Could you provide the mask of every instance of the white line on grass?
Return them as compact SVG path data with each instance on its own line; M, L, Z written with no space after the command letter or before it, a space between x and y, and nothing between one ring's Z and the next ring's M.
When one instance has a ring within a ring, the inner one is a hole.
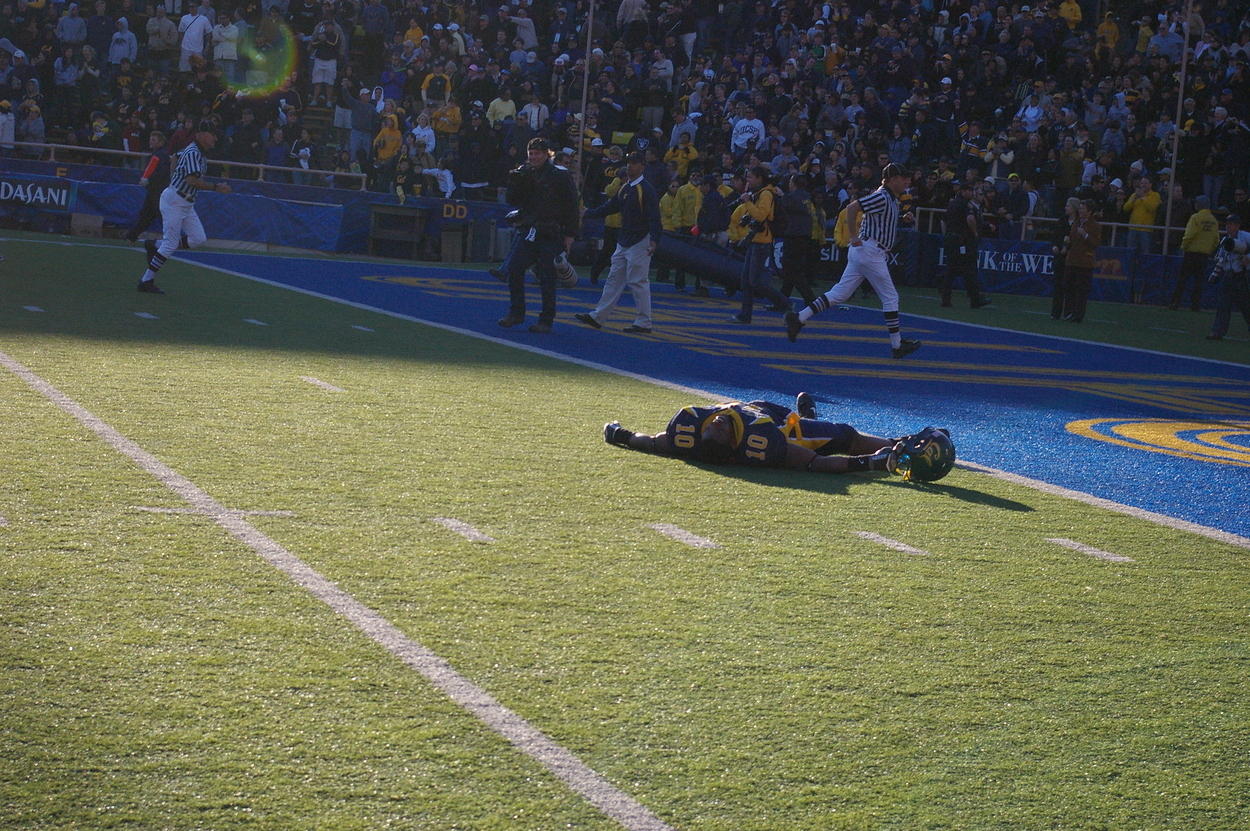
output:
M547 769L610 818L631 831L672 831L670 827L641 804L599 775L569 751L493 698L488 692L458 673L447 661L407 635L249 523L244 517L222 505L199 487L4 352L0 351L0 364L138 466L272 565L421 675L456 703Z
M677 526L666 523L653 523L646 526L673 540L695 548L716 549L721 547L715 541L699 536Z
M1078 552L1097 558L1113 562L1133 563L1133 559L1125 556L1112 553L1065 538L1047 538L1047 541Z
M203 511L196 508L175 508L148 506L132 506L133 510L162 514L187 515L204 515ZM242 516L293 517L296 515L293 511L285 510L233 510L232 513Z
M192 261L202 268L366 311L439 329L647 383L659 387L703 397L710 401L721 401L724 397L698 388L674 383L600 363L442 323L388 310L205 263ZM1131 516L1167 527L1198 534L1235 546L1250 549L1250 538L1180 519L1171 517L974 463L964 462L956 465L962 468L988 474L1012 483ZM1116 346L1061 336L1035 334L1030 336L1113 349L1123 349L1139 353L1178 357L1241 368L1243 364L1124 346ZM1012 334L1021 334L1012 329L960 321L960 325ZM917 314L910 317L939 322L949 322L942 318ZM116 247L89 243L82 244L100 247Z
M8 527L9 523L7 519L2 515L0 515L0 527Z
M134 315L139 318L150 320L155 320L160 318L158 316L147 312L135 312Z
M376 330L369 327L361 325L352 325L352 328L360 331L372 333Z
M888 538L874 532L862 531L855 531L854 535L866 540L878 543L890 549L914 555L923 556L930 556L929 552L919 549L896 540Z
M31 312L41 313L45 311L43 308L36 306L28 305L23 307L24 310Z
M308 376L300 376L301 380L328 391L333 392L345 392L344 389L320 380L314 377Z
M1185 329L1166 327L1156 327L1148 327L1149 329L1157 331L1161 331L1177 333L1186 333L1189 331Z
M467 523L453 518L435 517L432 521L473 542L492 543L496 540Z
M256 319L248 318L243 320L243 322L253 325L260 326L268 326L269 324L263 321L258 320Z

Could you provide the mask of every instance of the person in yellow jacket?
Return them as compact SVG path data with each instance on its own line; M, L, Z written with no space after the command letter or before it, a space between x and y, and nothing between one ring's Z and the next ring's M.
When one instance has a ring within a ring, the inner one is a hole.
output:
M751 322L755 294L765 297L773 301L773 311L783 312L792 311L790 301L772 285L772 271L769 265L774 240L772 229L778 191L772 183L769 168L759 164L747 172L747 189L743 196L744 218L748 218L748 234L743 244L746 250L740 285L743 297L740 313L731 317L732 322L747 324Z
M670 180L666 193L659 199L661 226L663 231L676 233L681 230L682 215L679 196L680 182L676 177ZM657 269L656 282L667 282L671 273L667 265L662 265ZM677 270L673 278L674 286L677 290L684 290L685 278L685 271Z
M700 185L701 177L698 172L690 174L688 181L678 188L676 195L677 226L674 230L682 236L688 238L692 237L691 229L698 224L699 213L702 207L703 195ZM675 289L680 292L685 291L685 271L677 270L674 280ZM702 286L699 276L695 274L695 288L697 292Z
M390 183L396 168L397 157L403 142L402 136L398 128L398 119L394 114L384 116L382 126L373 142L375 176L383 190L390 191Z
M1070 31L1075 29L1081 22L1083 18L1081 7L1075 0L1064 0L1059 6L1058 13L1061 18L1065 20Z
M676 193L677 207L677 230L688 234L690 229L697 224L699 211L702 206L703 196L699 186L702 177L697 173L691 174L688 181L679 187Z
M598 283L598 278L609 265L612 255L615 251L622 222L620 212L615 212L604 217L604 236L600 250L591 268L589 277L592 285ZM613 172L615 176L604 189L603 193L607 200L611 200L624 184L627 177L627 169L623 164Z
M1097 52L1100 57L1108 57L1114 54L1121 35L1119 27L1114 18L1114 13L1108 11L1096 30L1097 42Z
M1123 212L1129 214L1128 247L1141 254L1148 255L1152 253L1152 227L1155 223L1162 200L1160 194L1154 190L1150 178L1142 175L1137 181L1134 192L1125 201L1122 206Z
M1179 276L1168 308L1178 310L1186 282L1192 278L1191 308L1194 312L1200 310L1200 299L1209 261L1218 244L1220 235L1220 225L1209 208L1209 201L1206 196L1200 195L1194 198L1195 211L1188 220L1181 244L1183 255Z
M676 164L678 176L685 178L688 174L689 167L692 162L699 158L699 153L692 143L690 133L681 133L679 140L679 144L669 149L662 158L666 164L671 162Z

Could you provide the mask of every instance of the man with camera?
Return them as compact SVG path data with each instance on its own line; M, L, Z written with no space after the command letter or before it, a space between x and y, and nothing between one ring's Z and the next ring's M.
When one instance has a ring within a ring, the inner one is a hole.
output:
M1207 336L1207 340L1221 340L1228 331L1233 306L1237 307L1250 327L1250 232L1242 231L1240 215L1230 214L1225 218L1225 234L1216 248L1216 265L1210 279L1210 283L1220 282L1219 297L1211 334Z
M525 272L532 267L539 282L541 294L541 311L537 322L528 328L531 333L550 333L555 315L556 281L556 259L566 255L576 235L579 223L577 193L570 171L552 163L550 145L545 138L535 137L527 144L527 162L509 173L506 199L516 208L514 220L518 233L518 242L507 263L506 275L510 294L510 311L497 322L504 328L515 326L525 321Z
M763 296L772 301L774 310L785 311L791 309L789 300L772 286L772 274L769 264L774 242L772 227L776 214L777 189L771 184L771 175L766 167L760 165L750 169L746 175L747 188L739 199L745 208L740 220L750 231L742 243L745 255L740 286L743 294L740 313L729 318L734 322L748 325L751 321L755 295Z

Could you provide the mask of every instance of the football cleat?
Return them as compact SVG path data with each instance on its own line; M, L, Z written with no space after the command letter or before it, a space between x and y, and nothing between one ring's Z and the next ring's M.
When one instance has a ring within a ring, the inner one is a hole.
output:
M914 352L921 347L922 341L911 339L903 339L898 347L892 349L892 357L895 359L900 359Z
M817 412L814 398L808 392L800 392L796 397L795 406L795 410L801 418L812 419L817 419Z
M788 339L792 342L796 341L798 336L804 325L797 313L791 310L786 312L784 316L784 321L786 326Z

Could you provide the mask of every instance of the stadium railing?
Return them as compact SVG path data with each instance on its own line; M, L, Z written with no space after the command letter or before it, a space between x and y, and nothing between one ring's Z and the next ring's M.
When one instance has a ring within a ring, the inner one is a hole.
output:
M316 168L305 169L296 167L259 164L217 159L208 159L209 170L225 171L217 175L227 179L249 179L264 182L266 170L281 173L283 177L299 174L306 175L310 180L333 188L367 190L367 175L360 173L340 172ZM151 154L78 145L14 141L12 147L25 151L21 155L33 160L52 162L56 161L90 164L84 157L102 157L106 159L120 160L121 165L138 169ZM255 172L251 177L235 175L236 170ZM351 182L351 187L340 187L340 182Z

